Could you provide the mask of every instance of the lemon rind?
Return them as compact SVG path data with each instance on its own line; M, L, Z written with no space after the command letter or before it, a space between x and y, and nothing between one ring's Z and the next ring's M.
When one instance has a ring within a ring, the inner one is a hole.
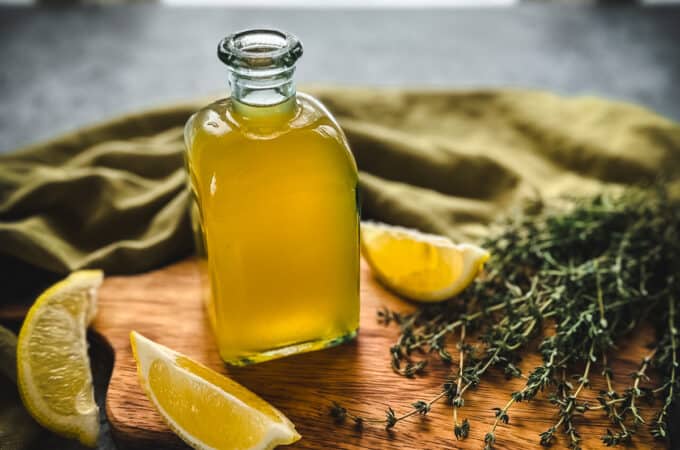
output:
M463 291L477 276L490 256L489 252L478 246L466 243L456 244L447 237L423 232L415 229L369 221L361 223L362 231L361 247L363 255L379 280L388 288L399 295L415 301L424 302L440 302L453 297ZM457 252L463 254L463 267L471 268L447 287L433 291L428 291L412 289L397 282L382 271L372 257L370 248L366 241L366 237L373 238L375 233L384 233L389 234L391 238L396 239L413 240L432 245L441 250L442 256L452 255Z
M85 307L84 312L72 319L80 321L73 326L82 327L83 348L87 348L86 335L85 329L96 313L97 295L97 290L103 281L103 273L98 270L85 270L72 273L69 277L52 286L42 293L30 309L25 318L17 340L17 375L19 392L23 402L29 412L38 423L62 436L76 439L90 448L95 446L99 430L99 407L94 403L92 410L86 414L68 415L55 414L44 400L32 380L32 371L26 355L29 339L33 332L36 319L50 299L67 290L76 290L84 284L88 292L87 299L88 303ZM88 368L90 363L89 356L86 351L83 356ZM92 374L88 371L88 383L92 389Z
M161 358L173 366L173 370L179 371L193 382L214 388L245 410L249 410L262 416L265 421L269 423L268 429L258 445L247 450L270 450L279 445L291 444L301 438L293 424L282 412L272 407L280 419L279 424L258 410L248 405L237 397L186 369L176 364L176 358L182 355L174 350L152 341L133 330L130 334L132 349L137 365L138 378L145 393L170 429L189 445L193 448L201 450L218 450L204 444L177 424L172 417L159 403L148 381L148 373L151 363L157 358Z

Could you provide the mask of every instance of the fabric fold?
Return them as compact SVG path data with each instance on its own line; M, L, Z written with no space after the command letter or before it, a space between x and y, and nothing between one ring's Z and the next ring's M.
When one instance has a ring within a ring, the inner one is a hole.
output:
M661 174L677 180L680 175L680 126L641 107L589 97L566 98L543 92L512 90L453 91L318 87L305 90L320 98L336 116L345 131L359 165L364 217L448 235L457 241L483 237L487 224L533 196L590 195L606 186L615 189L634 183L649 183ZM191 103L129 115L0 157L0 270L12 266L27 266L60 276L83 267L100 267L108 273L132 273L152 269L192 252L191 226L187 212L190 200L183 167L183 123L203 102Z

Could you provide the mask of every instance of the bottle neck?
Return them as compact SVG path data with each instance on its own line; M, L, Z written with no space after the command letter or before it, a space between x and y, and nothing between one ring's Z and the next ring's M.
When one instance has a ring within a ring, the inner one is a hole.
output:
M269 71L249 70L229 70L229 84L234 107L241 116L253 116L274 114L276 115L288 113L294 111L296 90L293 76L294 72L294 66L286 70Z

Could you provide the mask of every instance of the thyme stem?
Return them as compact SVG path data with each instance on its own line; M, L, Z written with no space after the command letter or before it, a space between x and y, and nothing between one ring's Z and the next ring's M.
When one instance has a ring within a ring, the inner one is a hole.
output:
M607 429L602 441L608 446L628 442L644 421L638 405L641 397L662 399L650 424L652 435L667 438L669 407L680 395L678 387L678 310L680 279L680 202L671 199L662 184L656 189L630 189L620 194L602 193L587 199L571 199L568 205L559 209L550 209L540 202L530 204L524 212L504 222L483 244L492 255L482 276L456 298L443 303L422 305L415 313L406 315L384 310L379 313L384 324L396 322L401 334L390 350L393 369L401 376L413 377L435 358L452 365L457 357L457 374L448 376L440 392L429 401L412 402L413 409L400 416L388 407L385 418L365 419L372 423L382 423L388 428L413 415L426 415L434 403L445 396L452 409L455 438L467 437L470 424L460 418L465 396L486 379L489 371L500 371L509 378L520 377L526 382L501 408L494 408L497 416L485 438L485 446L490 449L494 445L499 424L509 422L509 411L515 403L531 400L543 390L559 412L553 425L539 436L541 444L550 446L558 429L564 431L572 448L579 448L580 437L574 425L574 415L594 410L601 410L614 426L614 432ZM632 333L645 321L659 332L653 350L642 359L628 386L620 392L616 392L609 364L619 357L619 341ZM599 393L594 406L581 399L584 389L589 386L596 360L601 362L607 390ZM524 375L517 365L529 342L536 337L543 364ZM447 350L447 340L453 332L460 333L459 350L455 358ZM572 386L566 376L582 364L577 386ZM333 413L340 417L350 417L359 425L364 420L339 408ZM662 381L648 388L648 372L657 371ZM482 343L473 347L465 343L474 334Z

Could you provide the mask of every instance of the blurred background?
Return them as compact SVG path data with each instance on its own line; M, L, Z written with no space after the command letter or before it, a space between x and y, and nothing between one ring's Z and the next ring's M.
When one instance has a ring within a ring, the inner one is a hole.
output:
M305 54L298 65L298 82L382 86L420 86L466 88L507 86L543 89L566 94L590 94L640 103L674 119L680 119L680 25L680 3L660 0L618 1L416 0L165 0L152 2L24 0L0 0L0 152L5 152L119 114L203 96L225 95L227 70L214 55L219 39L232 31L250 27L277 27L298 34L305 46Z

